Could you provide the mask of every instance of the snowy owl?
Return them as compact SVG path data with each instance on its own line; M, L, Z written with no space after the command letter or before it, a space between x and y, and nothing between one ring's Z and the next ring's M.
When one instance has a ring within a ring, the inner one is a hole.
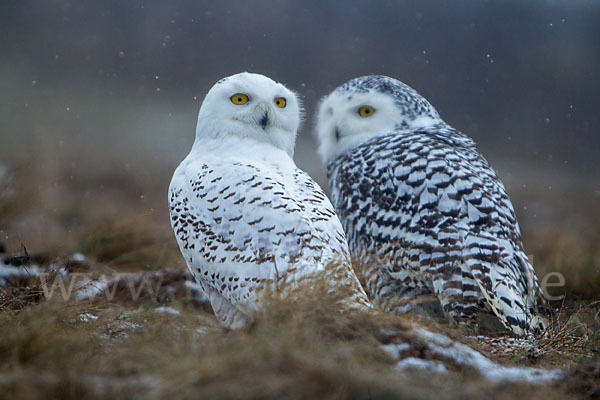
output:
M349 263L349 251L342 226L330 202L321 189L307 174L297 168L292 159L296 135L300 121L300 105L296 95L284 86L264 76L250 73L242 73L219 80L208 92L199 111L195 140L191 151L176 169L169 188L169 202L172 228L189 269L208 297L219 321L226 327L237 328L247 324L260 304L259 293L265 286L294 282L310 277L323 277L326 271L333 271L332 285L343 285L350 290L351 303L367 305L368 300Z
M326 164L333 203L347 235L351 251L358 254L369 254L376 261L366 271L366 289L374 298L391 302L401 299L410 303L397 311L409 309L423 296L433 297L446 315L461 323L486 320L498 321L517 335L537 333L545 327L537 308L543 301L536 274L523 249L521 235L512 205L502 183L484 157L479 153L473 140L445 123L433 106L412 88L395 79L383 76L366 76L351 80L336 89L322 100L319 106L316 129L320 155Z

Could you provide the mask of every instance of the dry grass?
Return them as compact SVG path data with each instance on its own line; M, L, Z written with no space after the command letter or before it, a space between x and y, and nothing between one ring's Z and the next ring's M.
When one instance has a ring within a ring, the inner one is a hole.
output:
M151 270L180 263L181 259L179 251L172 239L172 232L162 226L155 223L152 215L142 215L119 220L103 223L84 233L78 245L79 251L99 262L121 270L136 271L142 269Z
M600 299L600 229L590 232L564 232L554 231L541 233L537 240L535 261L540 276L553 272L560 273L565 277L564 286L558 287L552 287L548 289L551 295L556 296L566 294L567 301L582 300L592 301ZM558 279L552 278L549 282L558 284Z
M327 297L322 291L292 299L272 299L268 309L253 327L240 332L226 332L217 327L211 315L201 310L185 309L178 315L158 313L151 302L143 302L134 307L125 308L109 304L96 304L55 301L47 302L12 313L0 313L0 388L6 397L21 398L59 397L64 398L122 398L141 397L295 399L313 399L363 398L376 399L401 398L474 398L481 396L508 398L516 394L542 398L564 398L565 392L555 393L556 388L535 388L524 385L491 388L469 371L452 373L432 380L429 374L412 375L395 371L390 360L378 347L393 331L396 337L402 336L405 327L413 322L389 315L352 312L337 313L336 299Z
M310 291L290 298L274 298L254 326L244 331L227 332L218 327L209 309L185 300L179 292L160 292L156 295L146 294L135 301L128 300L123 286L112 301L45 301L38 278L25 279L0 293L0 398L220 398L293 399L498 398L525 397L535 399L593 398L598 390L599 343L598 324L593 317L598 308L597 272L599 235L588 235L587 240L569 241L569 231L557 231L543 236L531 248L544 248L547 256L536 256L537 271L563 271L567 280L567 300L549 337L539 342L537 351L530 354L499 354L473 339L464 338L468 332L426 319L393 316L381 313L337 312L337 300L327 293ZM58 183L36 190L23 182L36 181L23 170L16 172L0 198L0 230L9 237L4 244L11 253L24 255L23 243L31 254L49 254L38 262L43 265L64 263L73 252L83 252L91 261L86 265L71 265L86 271L139 272L171 271L170 280L180 282L185 267L169 228L164 197L165 185L157 185L152 180L131 182L113 179L114 175L91 177L85 188L70 183L59 171L52 181ZM400 372L393 368L393 361L380 349L381 344L403 337L407 325L421 324L481 348L490 357L512 365L569 366L573 369L568 378L550 387L511 384L492 387L473 371L453 370L446 376ZM82 200L80 191L99 184L105 189ZM135 185L155 188L141 201ZM177 315L160 311L166 306L178 311Z

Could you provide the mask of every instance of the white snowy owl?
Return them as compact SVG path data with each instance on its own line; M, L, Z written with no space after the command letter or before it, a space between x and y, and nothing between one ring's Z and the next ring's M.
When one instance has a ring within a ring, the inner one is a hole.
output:
M343 229L330 202L316 183L295 165L292 159L296 135L300 121L300 106L296 95L281 84L259 74L242 73L219 80L206 95L199 112L195 141L189 154L176 169L169 188L169 203L172 226L181 251L192 274L208 296L217 317L223 325L234 329L252 321L252 314L260 305L257 300L261 289L267 284L277 285L279 281L294 282L307 277L321 277L327 265L333 268L337 284L349 287L352 302L367 304L368 300L348 261L349 253Z
M433 106L413 89L399 81L385 76L365 76L347 82L325 97L320 104L316 129L321 157L327 164L332 200L347 235L351 252L374 255L378 262L367 270L367 292L381 300L416 299L423 295L435 295L445 313L460 323L486 319L490 314L519 336L538 332L544 328L543 318L539 316L537 306L543 301L535 272L524 251L520 232L513 208L504 186L486 160L478 151L473 140L445 123Z

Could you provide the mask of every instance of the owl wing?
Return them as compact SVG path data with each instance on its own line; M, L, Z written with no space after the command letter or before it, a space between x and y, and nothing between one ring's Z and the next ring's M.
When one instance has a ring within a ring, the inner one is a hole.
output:
M462 259L492 311L496 314L505 327L521 335L543 329L543 321L537 316L536 301L544 302L535 272L524 251L520 231L514 209L504 186L485 158L479 153L473 141L452 128L442 128L436 131L420 132L433 150L428 157L426 172L432 178L426 190L431 193L437 190L437 207L446 217L455 215L457 231L461 237Z
M481 295L506 327L520 334L530 323L535 293L538 289L537 278L523 251L520 234L512 206L503 186L484 158L478 153L473 140L446 126L435 130L419 130L399 133L373 139L337 160L330 170L331 186L343 188L332 195L354 250L363 247L377 248L381 255L400 260L388 271L392 278L413 287L425 285L430 281L445 310L455 316L468 316L476 312Z
M248 163L227 163L214 160L207 162L194 161L182 163L175 173L169 191L171 222L181 250L192 273L201 285L221 303L229 303L236 307L254 307L255 292L267 282L272 283L284 278L294 280L319 272L331 261L340 260L344 268L348 268L348 250L342 228L328 200L317 185L305 174L293 167L292 174L272 165L256 165Z

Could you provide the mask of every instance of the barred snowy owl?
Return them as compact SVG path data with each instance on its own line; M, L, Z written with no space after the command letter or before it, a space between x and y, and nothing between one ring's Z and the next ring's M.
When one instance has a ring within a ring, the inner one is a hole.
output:
M479 153L473 140L445 123L433 106L413 89L399 81L385 76L366 76L351 80L334 90L320 104L316 129L320 154L328 167L328 179L332 194L332 201L346 231L351 251L374 256L378 261L366 271L368 293L382 300L415 299L422 295L435 295L445 313L459 322L473 322L477 316L495 315L504 326L520 336L540 331L544 324L537 310L537 303L542 301L537 277L523 249L521 235L512 205L503 185L484 157Z
M252 315L258 306L258 294L266 283L277 285L280 281L294 282L307 277L322 277L326 268L333 271L337 284L350 288L350 301L367 305L368 300L348 261L349 253L343 229L330 202L316 183L295 165L292 159L295 140L300 120L300 106L296 95L281 84L259 74L241 73L218 81L207 94L199 111L195 141L189 154L176 169L169 188L169 201L171 221L180 249L192 274L208 296L217 317L223 325L233 328L240 327L252 320Z

